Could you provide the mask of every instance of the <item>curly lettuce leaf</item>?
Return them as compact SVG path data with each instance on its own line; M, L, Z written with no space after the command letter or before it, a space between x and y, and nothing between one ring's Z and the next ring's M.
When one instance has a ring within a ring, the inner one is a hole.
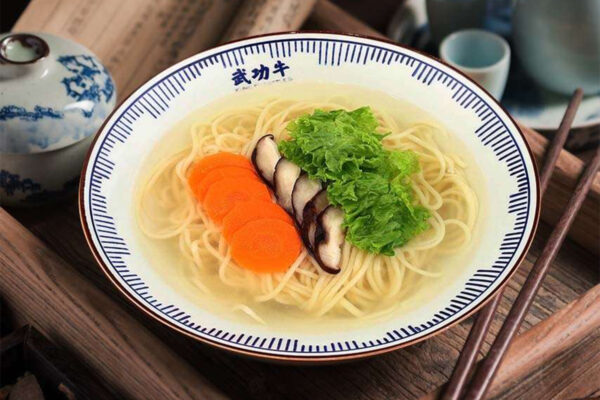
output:
M341 207L345 213L346 239L356 246L369 252L393 255L395 248L400 247L416 235L428 228L427 220L430 216L429 210L416 205L408 177L419 171L418 156L412 151L392 151L384 148L381 141L385 135L377 133L378 122L368 106L351 111L338 110L326 112L318 109L312 114L299 117L287 126L292 140L280 141L279 148L284 156L296 164L312 178L320 179L328 184L327 192L330 203Z
M414 205L412 190L407 183L391 182L380 175L373 173L366 173L359 179L353 179L346 181L334 181L330 183L327 189L329 201L333 204L341 207L345 213L345 219L344 224L347 229L347 239L356 246L369 252L393 255L394 249L403 245L419 233L428 228L427 220L430 216L429 211L423 207Z
M312 177L326 181L359 176L365 171L374 171L384 166L386 162L385 154L380 140L382 136L375 133L377 122L369 108L364 107L350 112L339 110L328 112L317 110L311 115L305 115L298 118L289 124L287 128L293 140L280 142L279 147L281 152L291 161L297 164Z

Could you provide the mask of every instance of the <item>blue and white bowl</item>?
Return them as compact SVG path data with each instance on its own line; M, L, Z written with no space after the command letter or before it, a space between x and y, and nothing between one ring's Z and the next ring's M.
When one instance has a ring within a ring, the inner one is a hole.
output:
M0 35L0 204L16 206L41 204L74 192L84 158L93 136L114 107L116 100L115 86L111 77L99 60L86 48L69 40L43 33L30 34L17 33Z
M95 257L112 282L134 303L150 315L176 330L201 341L235 352L262 358L299 362L335 361L370 356L413 344L440 332L472 314L505 284L523 258L532 240L539 215L538 177L531 152L515 123L487 93L456 70L420 53L383 41L347 35L318 33L290 33L270 35L242 40L209 50L180 62L150 80L128 98L108 119L92 146L82 174L80 189L80 214L86 237ZM267 326L231 320L202 308L176 291L152 269L140 246L133 210L132 177L139 173L143 160L173 125L193 111L222 97L261 84L282 84L277 75L265 82L239 80L239 70L250 70L260 64L273 65L279 62L286 64L285 78L295 82L322 81L363 86L412 103L434 116L458 136L487 178L485 189L490 195L485 208L487 224L481 232L471 258L452 281L436 294L435 298L419 306L413 311L378 322L371 322L349 330L316 334L292 330L275 330Z

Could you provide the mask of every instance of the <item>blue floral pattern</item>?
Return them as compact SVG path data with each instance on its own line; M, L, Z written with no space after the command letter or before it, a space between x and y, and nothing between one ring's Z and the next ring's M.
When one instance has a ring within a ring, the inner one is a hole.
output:
M116 93L114 82L105 67L94 56L83 54L57 56L49 77L45 78L50 85L43 85L39 82L35 83L37 90L47 90L56 95L52 97L42 96L45 100L38 100L33 103L28 97L23 104L15 104L10 92L6 98L10 103L0 104L0 151L23 154L54 149L76 142L95 133L102 121L111 111L115 101ZM38 102L47 104L36 104Z
M33 111L27 111L24 107L20 107L15 105L10 105L0 108L0 121L4 121L17 118L24 121L36 121L44 118L63 119L63 113L50 107L35 106Z
M31 179L27 178L20 179L20 175L11 173L11 172L4 170L0 170L0 188L4 189L4 190L8 196L14 195L16 191L22 191L23 193L30 192L37 192L41 190L41 185Z
M74 177L65 182L60 190L48 190L43 188L41 184L29 178L21 178L19 174L12 173L6 170L0 170L0 189L4 190L7 196L14 196L18 192L27 193L27 196L20 200L21 203L34 204L43 203L53 199L57 199L74 192L78 185L79 176Z
M58 62L62 64L66 69L75 75L66 77L61 80L65 87L67 95L78 101L89 100L97 103L102 101L107 102L112 98L114 91L114 85L107 70L91 56L85 55L70 55L58 57ZM90 117L92 113L91 111L81 110L86 117Z
M67 95L77 101L81 101L88 100L94 103L104 102L108 103L114 94L114 84L106 68L96 61L93 57L86 55L70 55L58 57L58 62L63 66L74 75L63 78L61 82L65 87ZM11 119L16 118L26 121L35 121L45 118L51 118L56 119L65 117L63 111L53 109L53 108L36 105L33 111L29 111L23 107L11 105L0 108L0 121L5 121ZM93 115L93 108L90 109L78 108L87 119Z

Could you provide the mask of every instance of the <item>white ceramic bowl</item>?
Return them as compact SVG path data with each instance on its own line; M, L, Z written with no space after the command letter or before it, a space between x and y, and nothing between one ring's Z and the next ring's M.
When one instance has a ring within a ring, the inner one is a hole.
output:
M106 122L92 146L82 174L80 189L80 214L87 240L97 260L114 284L134 303L146 312L172 328L199 340L236 352L263 358L300 362L334 361L369 356L412 344L440 332L471 314L503 286L524 257L533 237L539 214L538 178L530 150L514 122L488 94L465 76L438 61L409 49L374 39L336 34L314 33L291 33L262 36L230 43L204 52L180 62L150 80L123 102ZM232 76L239 67L249 69L261 64L272 65L280 60L287 65L286 78L295 82L322 81L353 84L384 92L393 97L411 102L434 116L456 134L472 155L486 179L485 190L490 194L486 206L487 223L470 260L435 298L411 312L342 332L319 334L274 331L269 327L231 320L204 310L175 291L151 267L136 239L136 223L132 214L133 182L144 158L173 125L194 110L250 84L243 82L236 86Z

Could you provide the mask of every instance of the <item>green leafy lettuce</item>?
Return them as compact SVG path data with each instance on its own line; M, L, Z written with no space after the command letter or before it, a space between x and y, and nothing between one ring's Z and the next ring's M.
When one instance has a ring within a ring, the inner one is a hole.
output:
M428 228L429 211L416 204L409 180L410 175L419 171L417 155L410 151L396 151L385 149L380 141L386 136L376 132L378 123L369 106L350 111L338 110L326 112L318 109L311 115L303 115L286 126L292 139L279 142L279 149L284 156L296 164L312 178L320 179L328 184L327 193L330 204L342 207L345 213L344 225L347 229L346 239L356 246L369 252L393 255L395 248L400 247L416 235Z

